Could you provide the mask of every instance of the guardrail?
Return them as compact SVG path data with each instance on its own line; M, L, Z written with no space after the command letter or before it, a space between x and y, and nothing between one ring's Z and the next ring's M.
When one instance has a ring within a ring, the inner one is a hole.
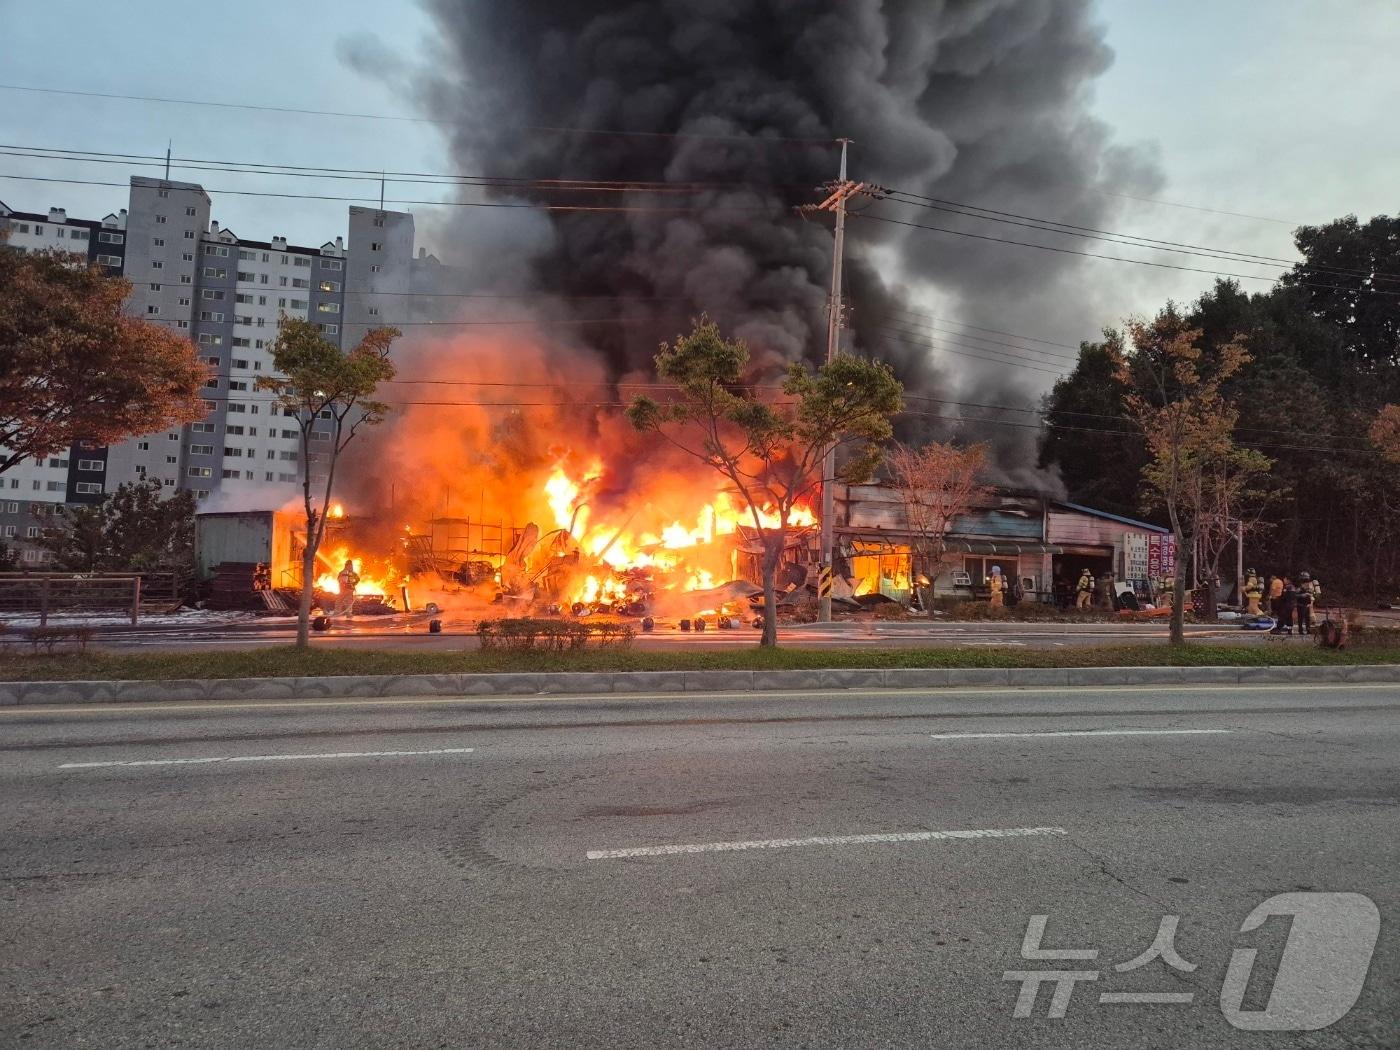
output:
M37 613L41 627L47 626L49 617L57 613L70 614L122 613L129 616L132 625L136 625L145 605L152 603L172 603L179 594L177 573L74 573L35 572L31 573L0 573L0 612L21 613Z

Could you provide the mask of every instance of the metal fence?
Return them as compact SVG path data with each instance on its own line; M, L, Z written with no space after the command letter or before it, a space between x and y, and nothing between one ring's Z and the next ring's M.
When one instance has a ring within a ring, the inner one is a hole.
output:
M0 612L37 614L40 626L47 626L50 615L118 615L129 616L131 624L137 624L142 613L152 608L170 608L179 601L180 581L175 572L129 573L91 573L87 574L35 572L31 573L0 573Z

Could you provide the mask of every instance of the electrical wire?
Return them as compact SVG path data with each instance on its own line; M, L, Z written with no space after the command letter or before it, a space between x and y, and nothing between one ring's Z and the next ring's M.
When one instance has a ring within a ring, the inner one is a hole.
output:
M1276 284L1281 283L1285 278L1271 278L1259 275L1242 274L1147 260L1101 254L1060 247L1052 246L916 223L885 216L866 214L861 219L941 233L988 242L1032 248L1038 250L1178 271L1200 273L1232 278L1255 280ZM1370 288L1351 288L1299 280L1299 284L1339 291L1391 296L1400 296L1400 290L1394 291Z
M896 203L1031 229L1134 247L1142 247L1154 250L1256 265L1304 266L1313 271L1360 278L1400 281L1400 275L1307 264L1304 260L1269 256L1108 231L1046 219L898 191L890 191L916 200L891 199Z
M223 195L372 204L396 204L449 207L508 208L553 212L644 213L673 214L772 214L777 206L745 208L725 206L669 207L605 205L564 205L475 201L380 198L376 196L346 196L211 188L203 187L206 193ZM122 182L19 175L10 173L0 173L0 178L19 181L128 188L130 183Z
M141 95L43 87L28 85L0 84L0 90L107 99L278 113L438 125L451 127L467 125L470 121L456 121L401 115L319 110L306 108ZM692 139L739 142L831 146L839 144L836 138L807 138L772 135L753 136L679 132L631 131L535 125L514 125L523 130L560 134L672 139Z

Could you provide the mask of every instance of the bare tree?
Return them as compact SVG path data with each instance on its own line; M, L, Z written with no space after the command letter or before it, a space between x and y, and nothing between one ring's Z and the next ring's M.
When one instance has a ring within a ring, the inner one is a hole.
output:
M929 583L918 591L923 608L930 608L933 590L947 545L947 534L955 517L967 513L975 502L991 492L990 487L980 484L979 477L985 465L986 446L974 445L964 449L953 445L933 442L916 449L898 444L888 456L894 483L904 507L907 525L912 535L912 574L917 588L921 577L926 577Z

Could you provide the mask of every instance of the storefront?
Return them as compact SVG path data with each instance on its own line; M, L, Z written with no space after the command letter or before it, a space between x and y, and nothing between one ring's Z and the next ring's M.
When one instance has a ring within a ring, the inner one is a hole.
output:
M853 596L880 594L897 601L908 602L920 577L929 577L937 597L986 598L992 569L1000 568L1005 578L1019 580L1027 599L1049 602L1070 590L1085 567L1109 589L1123 581L1146 584L1148 578L1159 578L1170 563L1170 537L1159 527L1034 493L1002 490L989 494L966 513L956 516L944 540L942 560L932 573L912 555L920 538L910 533L900 494L886 485L838 487L836 495L836 576L847 583Z

